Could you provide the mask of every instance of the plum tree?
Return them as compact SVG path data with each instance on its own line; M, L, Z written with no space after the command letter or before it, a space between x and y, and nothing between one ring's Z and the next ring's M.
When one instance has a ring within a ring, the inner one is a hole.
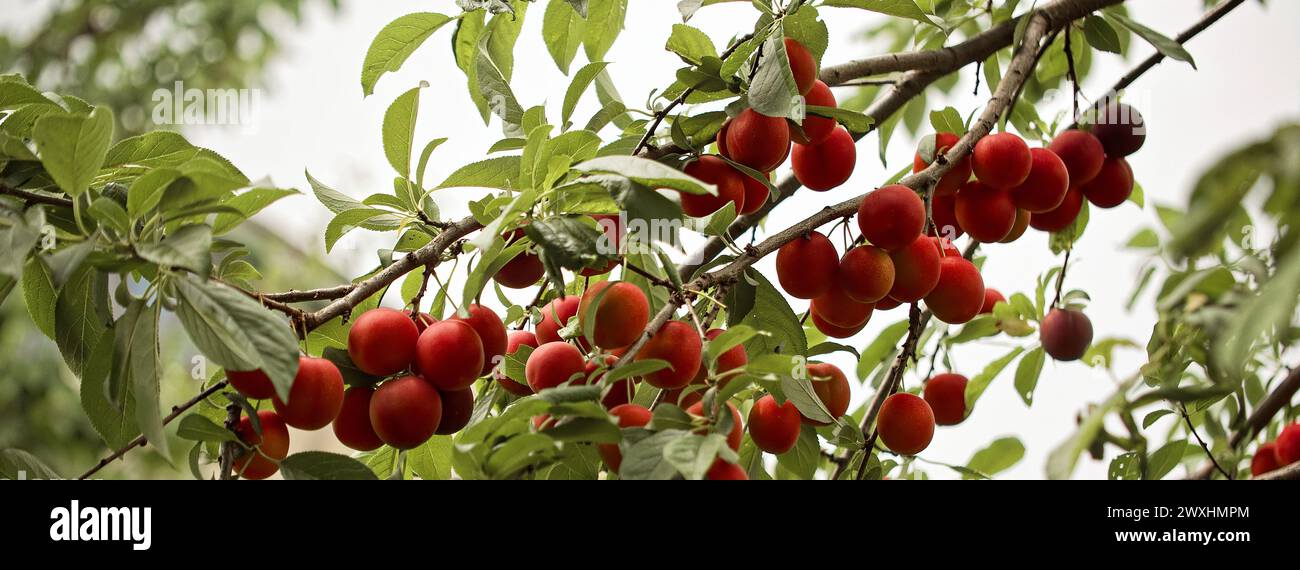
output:
M959 142L960 138L956 134L948 132L940 132L924 137L914 158L913 167L913 172L918 173L929 167L938 156L944 155ZM934 198L950 196L957 193L960 188L968 181L972 173L970 155L965 155L939 180L935 187Z
M293 427L309 431L319 429L327 425L337 417L343 404L344 392L344 383L341 373L333 363L323 358L304 357L299 358L299 369L294 379L287 404L277 396L272 397L273 406L287 424Z
M730 402L726 402L726 410L731 416L731 425L726 437L727 445L733 450L739 450L743 438L744 428L739 410ZM703 406L703 402L698 402L686 409L687 413L693 416L709 420L711 416L704 411ZM701 434L706 433L707 430L703 429L695 431ZM708 426L713 426L712 421L705 421Z
M440 390L459 390L469 387L482 374L486 360L482 341L470 325L459 320L445 320L432 324L421 334L417 343L416 360L425 379Z
M1067 166L1061 158L1052 150L1043 148L1031 148L1032 165L1030 173L1024 182L1011 191L1012 200L1016 207L1034 213L1048 212L1059 206L1064 199L1072 183Z
M384 442L375 431L371 423L370 414L370 406L376 388L368 386L354 386L346 390L340 411L333 423L333 432L340 443L356 451L372 451L382 446Z
M811 299L826 293L833 285L839 269L839 260L834 246L828 238L819 232L812 231L783 245L778 252L776 260L776 270L778 281L785 292L794 297L802 299Z
M791 141L789 126L784 118L763 115L752 109L745 109L731 121L727 128L726 149L724 155L739 163L761 172L770 172L782 164L789 153Z
M966 233L976 240L986 243L997 243L1007 237L1015 226L1017 214L1017 207L1013 201L1011 191L991 186L979 181L972 181L963 187L956 195L955 214L959 224Z
M530 355L525 365L525 376L529 385L535 393L546 389L553 388L582 376L586 368L586 361L580 351L573 345L563 342L552 342L543 344Z
M1134 177L1130 167L1124 158L1113 157L1106 159L1100 173L1090 182L1082 187L1082 192L1089 202L1095 206L1102 208L1112 208L1120 205L1127 201L1134 189Z
M923 398L930 407L936 424L943 426L957 425L964 421L967 412L965 394L968 379L962 375L953 373L937 374L924 384Z
M900 302L909 303L921 300L937 286L941 271L941 259L940 246L930 237L920 236L908 245L891 253L891 258L895 268L895 280L889 296Z
M260 433L254 426L250 417L243 417L235 429L236 435L247 448L240 449L232 464L235 473L246 479L253 480L265 479L275 474L279 469L279 461L287 457L290 446L290 436L287 425L277 413L268 410L258 411L258 422L260 426Z
M437 430L441 420L443 406L439 390L426 380L416 376L405 376L381 383L371 398L369 412L370 422L375 432L384 443L396 449L412 449L425 443Z
M838 123L832 118L818 116L808 113L804 119L800 128L790 130L792 138L797 144L808 145L819 145L828 139L836 130ZM816 80L811 88L805 95L805 104L809 106L836 107L837 101L830 87L820 80Z
M975 146L971 158L972 171L978 180L989 187L1007 190L1017 187L1025 181L1030 174L1033 164L1032 154L1028 146L1022 138L1012 133L1002 132L982 138Z
M829 412L833 419L837 419L843 416L847 412L851 398L851 393L848 380L844 373L834 365L829 363L809 362L807 366L807 373L815 393ZM820 422L804 417L803 421L811 425L824 425Z
M1006 302L1006 299L1004 295L996 289L985 287L984 301L979 314L992 314L997 303Z
M835 282L828 292L813 299L810 310L821 317L821 319L835 326L849 328L857 327L869 321L874 309L874 304L860 302L855 300L847 294L839 283Z
M885 297L893 287L895 271L892 259L885 250L869 245L863 245L852 248L839 260L838 286L849 298L862 303L874 303Z
M374 376L388 376L407 369L414 359L416 343L419 333L415 322L406 314L391 308L381 307L367 311L357 318L347 336L348 353L353 362L363 371Z
M653 417L652 411L642 406L634 404L623 404L610 409L608 413L616 419L619 428L634 428L643 427L650 423ZM596 447L602 459L613 473L618 473L621 466L622 456L618 444L602 443Z
M856 166L856 146L852 137L844 127L836 127L818 144L795 144L791 154L791 167L796 178L804 187L814 191L827 191L838 187L846 182L851 176Z
M1082 191L1076 187L1069 190L1060 206L1049 212L1033 214L1030 219L1030 226L1040 231L1049 232L1058 232L1071 226L1078 217L1082 209L1084 198Z
M1086 119L1087 126L1103 146L1106 156L1110 158L1122 158L1133 154L1144 145L1146 137L1146 126L1143 116L1134 108L1127 104L1112 101Z
M1080 311L1071 309L1052 309L1042 321L1040 327L1040 340L1045 352L1057 361L1074 361L1082 358L1092 343L1093 335L1093 326L1087 316Z
M789 61L792 74L801 95L808 95L817 82L818 64L810 51L802 44L794 39L787 37L784 41L784 47Z
M926 449L932 440L935 426L935 417L930 406L924 399L909 393L897 393L888 397L880 408L877 418L877 430L880 439L888 448L897 453L905 455L914 455Z
M685 322L674 320L666 323L649 339L638 354L635 360L660 359L668 362L670 367L647 374L644 378L652 386L663 389L675 389L684 387L694 379L700 365L703 347L702 338L693 326Z
M1091 181L1101 170L1105 157L1105 151L1101 143L1092 133L1078 129L1071 129L1061 133L1053 139L1048 148L1060 158L1066 167L1070 186L1081 186Z
M737 213L744 209L744 201L746 196L744 176L724 160L716 156L705 155L687 165L684 169L686 173L702 181L716 185L717 195L681 193L681 203L683 211L688 215L694 217L705 217L712 214L729 202L734 202Z
M540 310L541 318L537 323L535 328L536 334L536 341L541 344L559 341L563 340L558 331L565 327L570 319L578 315L581 297L572 295L567 295L553 300Z
M466 388L461 390L438 391L442 407L440 420L434 434L439 435L448 435L456 433L468 425L472 415L474 404L474 395L472 389Z
M494 280L501 286L514 289L522 289L534 285L545 273L545 267L537 255L525 251L518 254L503 265L494 276ZM525 237L525 231L520 227L503 237L507 242L512 244Z
M607 349L617 349L631 344L639 337L649 320L649 304L645 293L632 283L607 281L591 285L581 299L578 312L581 325L586 330L590 321L591 340L595 346Z
M783 454L793 448L799 438L802 415L792 401L788 401L778 405L773 395L767 394L756 400L749 413L747 423L750 436L758 448L768 453Z
M895 251L907 247L920 237L925 228L926 212L925 204L913 190L905 186L895 184L883 187L870 193L861 201L857 213L857 221L860 230L869 243L887 251Z
M499 316L489 308L478 304L471 304L464 308L470 315L466 317L456 316L452 320L463 322L469 325L480 339L484 356L484 361L480 375L485 375L497 364L507 348L507 331Z
M508 332L505 356L514 355L521 347L526 346L536 349L540 346L539 340L535 334L528 331L517 330ZM530 386L516 381L506 376L503 371L499 370L495 373L496 382L505 390L517 396L527 396L534 393ZM558 337L552 342L560 341Z
M975 265L965 258L957 256L946 256L941 260L939 281L934 289L924 297L926 305L937 319L949 324L964 324L978 315L985 301L985 288L983 278Z
M1276 453L1276 442L1268 442L1258 446L1255 453L1252 458L1250 467L1252 476L1258 476L1275 470L1280 467Z

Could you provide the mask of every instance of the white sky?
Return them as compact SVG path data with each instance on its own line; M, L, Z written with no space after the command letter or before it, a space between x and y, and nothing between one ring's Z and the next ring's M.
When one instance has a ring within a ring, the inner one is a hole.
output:
M376 32L401 14L431 10L451 14L458 10L451 1L390 0L383 2L347 2L341 15L312 10L305 28L288 28L280 35L284 51L267 72L269 81L252 134L238 128L198 127L186 129L192 141L221 152L253 178L270 176L277 185L297 187L308 195L287 199L261 214L259 220L306 248L321 252L329 212L312 198L303 170L357 198L391 190L393 174L383 155L380 128L385 109L396 96L424 80L432 84L423 94L416 148L436 136L452 139L435 152L427 178L436 182L460 165L483 159L489 146L501 137L497 123L485 129L472 105L450 51L451 26L437 32L398 72L383 76L373 96L363 99L358 77L365 51ZM1122 336L1144 345L1156 318L1148 300L1129 313L1123 309L1143 259L1121 247L1140 226L1155 224L1153 203L1181 205L1202 168L1231 148L1271 132L1278 123L1300 116L1300 74L1279 55L1300 52L1300 40L1290 25L1300 20L1300 2L1247 3L1188 45L1201 70L1168 61L1142 78L1129 92L1148 120L1149 137L1143 150L1130 159L1138 181L1145 187L1148 204L1145 212L1130 204L1094 215L1085 238L1075 251L1067 286L1087 290L1093 300L1089 312L1100 338ZM997 436L1017 435L1028 448L1024 459L1001 477L1042 478L1047 454L1074 431L1076 413L1113 392L1113 380L1105 373L1077 364L1047 364L1031 410L1023 404L1012 386L1012 368L993 383L965 424L939 428L924 458L959 465ZM673 24L681 21L671 2L632 0L627 20L629 25L606 58L616 84L631 106L643 101L648 92L669 85L680 60L661 48ZM858 168L849 183L829 193L808 194L780 206L765 225L781 229L822 207L874 188L910 160L916 144L898 135L889 146L889 169L878 161L876 135L860 142ZM512 86L525 108L546 101L553 121L569 81L554 65L539 36L544 5L534 6L518 45ZM1044 235L1031 230L1016 244L990 247L985 282L1007 294L1018 291L1032 293L1036 276L1060 262L1049 253ZM824 9L832 34L824 65L877 54L858 34L873 16L857 10ZM1171 37L1200 17L1202 0L1130 2L1135 18ZM755 14L747 2L703 8L691 22L721 44L750 25ZM375 249L389 246L394 236L356 232L342 241L330 259L338 268L356 275L373 264ZM1135 39L1132 62L1100 53L1083 91L1092 97L1101 93L1151 48ZM989 361L1007 352L1008 340L999 338L959 348L953 356L960 372L972 377ZM967 71L953 101L931 101L932 107L952 104L966 115L986 100L970 96L973 69ZM863 348L882 327L907 317L903 309L876 315L867 329L848 344ZM465 215L465 203L482 193L436 194L446 219ZM1118 375L1127 376L1146 360L1143 351L1118 352ZM1083 458L1074 477L1105 478L1108 463ZM583 121L597 109L590 93L574 115ZM827 357L852 375L853 357L841 353ZM921 465L934 479L955 477L947 468ZM855 404L870 397L870 388L854 385ZM1150 430L1155 434L1167 429L1175 416L1165 416ZM1069 105L1063 101L1058 109L1040 109L1044 117ZM770 276L771 259L758 264ZM807 302L791 303L801 313ZM333 285L302 282L301 287ZM586 62L581 54L572 69Z

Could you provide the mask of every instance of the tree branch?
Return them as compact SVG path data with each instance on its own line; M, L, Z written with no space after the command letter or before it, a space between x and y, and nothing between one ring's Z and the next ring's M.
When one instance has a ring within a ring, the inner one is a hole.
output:
M223 380L209 387L190 400L178 406L174 406L170 414L163 418L162 424L165 426L198 403L216 394L227 386L227 381ZM84 480L94 475L113 461L121 457L134 448L144 446L147 442L145 436L141 435L128 444L102 459L93 467L76 479Z
M71 208L73 205L71 200L64 198L13 188L6 185L0 184L0 195L10 195L23 200L30 204L42 204L60 207Z
M1167 58L1163 53L1158 50L1125 75L1104 95L1096 100L1095 109L1102 109L1108 102L1113 100L1140 77ZM1175 41L1183 45L1218 21L1234 9L1243 4L1245 0L1226 0L1205 13L1196 23L1175 37Z
M1252 479L1254 480L1300 480L1300 461L1290 465L1261 475Z
M1245 426L1234 433L1229 440L1229 449L1235 451L1242 442L1250 440L1270 423L1272 419L1283 407L1287 405L1300 388L1300 367L1290 373L1255 409L1248 418ZM1211 479L1215 471L1215 464L1207 464L1191 475L1188 479Z

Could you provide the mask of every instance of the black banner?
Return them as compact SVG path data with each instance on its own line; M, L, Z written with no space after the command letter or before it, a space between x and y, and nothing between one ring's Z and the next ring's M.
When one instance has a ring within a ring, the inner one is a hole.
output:
M1046 547L1093 553L1124 552L1198 556L1259 546L1287 550L1298 504L1287 484L1247 482L1167 482L1150 484L1102 482L923 482L715 484L556 483L394 482L213 482L20 481L1 483L3 540L13 551L72 556L106 554L149 557L209 551L231 541L240 556L283 554L286 547L310 558L335 556L339 548L408 545L433 553L452 543L459 549L485 548L495 556L526 556L531 547L551 549L570 542L602 542L597 537L621 536L630 545L644 538L667 544L693 537L715 541L734 534L736 544L776 545L819 541L843 547L862 541L876 541L882 549L955 555L996 546L1008 562Z

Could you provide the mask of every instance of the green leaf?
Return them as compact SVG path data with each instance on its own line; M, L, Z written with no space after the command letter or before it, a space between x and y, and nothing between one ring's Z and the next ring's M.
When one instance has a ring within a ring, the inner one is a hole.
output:
M1039 347L1025 354L1018 365L1015 375L1015 386L1026 406L1031 406L1033 402L1033 394L1045 362L1045 352Z
M755 289L754 304L752 309L737 322L758 331L766 331L768 335L755 336L745 343L746 352L751 359L757 356L774 353L790 356L801 356L807 354L807 340L798 317L794 313L783 294L775 288L767 278L757 271L747 270L741 279L752 283Z
M721 434L714 433L704 436L691 434L671 440L664 446L663 455L667 462L671 464L688 480L701 480L715 460L719 452L726 443L726 438Z
M852 133L865 133L870 131L875 119L860 112L844 108L809 105L805 109L807 114L834 119Z
M124 447L141 433L136 419L135 400L132 391L113 386L115 342L115 326L106 329L95 345L86 364L80 387L80 399L82 408L94 429L108 446L114 449ZM111 397L110 393L115 393L117 397Z
M1056 448L1049 454L1046 471L1049 478L1054 480L1067 479L1071 475L1081 453L1090 446L1103 425L1106 416L1126 401L1125 395L1134 382L1128 380L1113 395L1100 405L1091 409L1088 416L1081 424L1078 432Z
M219 425L211 419L198 413L193 413L181 419L178 425L177 434L181 438L195 441L220 443L225 442L237 442L238 440L234 433Z
M478 83L477 87L488 104L488 109L502 121L504 135L508 137L524 135L522 127L524 112L502 71L489 55L485 44L481 44L475 62L475 70Z
M907 333L909 326L909 321L900 321L887 327L868 345L862 350L856 371L859 380L865 380L894 352L899 343Z
M717 58L718 54L716 49L709 37L703 32L693 27L683 24L674 24L665 49L678 55L685 62L692 65L700 65L705 57Z
M55 308L55 340L69 368L79 377L83 376L84 365L106 329L108 305L106 276L88 265L81 265L70 276L59 292Z
M395 99L386 111L383 121L383 143L385 155L389 163L402 178L410 178L410 166L416 123L418 115L420 86L407 91Z
M1026 451L1020 440L1014 437L1004 437L993 441L990 445L976 452L968 463L966 468L991 476L1012 467L1022 459Z
M806 376L799 378L783 374L780 378L781 391L787 400L794 403L802 415L811 420L823 423L831 423L836 420L831 414L813 388L812 379ZM782 358L789 361L788 357L769 355L764 358Z
M1173 410L1163 409L1159 409L1149 413L1142 419L1142 429L1147 429L1157 421L1165 416L1173 413Z
M263 307L256 301L228 286L205 281L191 275L185 275L174 280L178 295L176 314L197 348L218 365L229 370L262 370L271 380L279 396L286 401L298 368L298 342L287 319Z
M40 460L26 451L11 448L0 451L0 478L11 480L53 480L62 479L59 474Z
M627 8L628 0L589 0L587 21L592 22L598 22L600 25L587 25L583 43L588 61L601 61L612 46L623 29Z
M300 194L299 190L264 187L256 187L241 193L225 201L224 205L235 208L240 211L242 215L227 213L219 214L215 219L213 225L213 233L217 235L223 234L233 229L241 222L251 217L272 204L286 197Z
M951 133L960 137L965 134L966 130L964 121L960 113L954 107L947 107L941 110L935 110L930 113L930 121L936 132L945 133Z
M179 171L171 168L157 168L149 171L134 180L129 188L127 208L129 216L133 219L138 218L158 205L168 187L182 175Z
M556 0L551 0L544 13L542 35L548 51L558 68L567 76L570 66L586 36L587 21L569 3Z
M203 223L183 226L158 242L137 245L136 250L141 258L163 266L184 268L203 276L207 275L211 269L210 251L212 243L212 228Z
M286 480L377 480L376 476L365 464L344 455L317 451L307 451L288 456L280 462L280 471Z
M1188 63L1195 69L1196 65L1193 58L1180 43L1131 19L1114 9L1108 9L1103 13L1106 17L1135 33L1148 42L1162 54L1171 58Z
M976 403L990 384L1007 366L1024 352L1024 348L1017 347L1002 357L989 364L967 384L965 395L968 412L974 409Z
M821 451L815 429L810 425L802 424L800 434L793 449L777 456L779 465L801 479L812 479L820 463Z
M1188 442L1184 440L1176 440L1167 443L1148 457L1146 480L1158 480L1163 478L1173 470L1181 461L1185 453Z
M760 114L772 117L793 118L800 97L785 49L783 28L778 23L762 46L761 57L757 70L749 87L747 98L751 108Z
M351 231L360 227L384 231L395 230L400 227L401 218L386 210L375 208L364 207L356 209L348 210L335 216L327 226L325 237L326 253L330 252L339 239Z
M408 465L414 473L424 480L447 480L451 478L451 464L454 446L452 437L435 435L423 444L406 452Z
M830 7L858 8L897 17L911 19L926 23L933 23L914 0L826 0L823 5Z
M579 100L598 75L603 71L608 64L600 61L587 64L576 74L567 91L564 100L562 110L562 122L567 125Z
M1089 44L1096 49L1107 52L1117 54L1122 54L1122 44L1117 32L1105 19L1099 16L1092 15L1085 18L1084 25L1084 33Z
M364 59L361 80L364 96L373 94L375 84L384 73L398 70L406 60L424 41L441 27L453 19L445 15L434 13L411 13L398 18L384 27L371 43Z
M645 430L624 430L624 444L620 446L623 454L623 460L619 472L621 478L627 480L659 480L670 479L677 475L677 469L665 457L665 447L675 440L693 436L688 432L677 430L666 430L633 440L636 432L646 434Z
M136 421L148 442L165 458L170 458L169 446L162 419L160 400L160 379L158 365L158 314L147 306L144 300L136 300L130 305L120 321L116 331L117 335L114 367L130 380L129 384L134 401ZM115 380L114 384L127 384Z
M39 330L52 340L55 338L55 311L57 292L54 287L50 270L39 256L32 256L26 264L23 272L22 281L25 303L33 321Z
M469 164L455 171L436 187L439 189L465 187L479 187L509 189L518 189L516 184L520 172L521 156L503 156L489 159Z
M103 164L113 135L114 119L112 110L98 106L87 116L50 114L42 117L35 123L32 134L44 167L63 191L75 197L85 192Z
M703 182L676 169L653 160L630 156L607 156L586 161L573 167L574 170L585 172L603 172L619 174L641 184L654 188L668 188L691 194L704 195L717 195L717 189L715 185Z

